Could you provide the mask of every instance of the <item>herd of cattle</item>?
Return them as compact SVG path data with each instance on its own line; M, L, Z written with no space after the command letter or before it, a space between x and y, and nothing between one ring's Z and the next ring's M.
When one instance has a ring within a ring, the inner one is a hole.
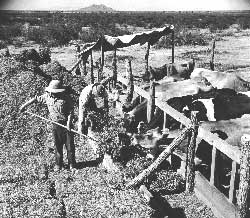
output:
M156 98L166 102L173 108L189 117L191 111L198 111L197 118L201 125L209 127L209 130L224 140L230 139L234 146L238 146L241 135L250 129L245 121L250 120L250 116L242 116L250 113L250 82L244 80L235 74L208 70L203 68L194 68L194 61L182 64L175 64L165 65L159 68L153 69L148 73L143 76L144 81L154 79L156 82ZM131 140L131 144L139 144L146 148L150 148L152 152L150 156L154 158L162 144L167 143L163 139L167 139L166 134L161 132L163 126L164 114L162 110L156 107L153 118L148 124L147 121L147 99L141 101L141 96L135 96L132 102L123 102L122 110L127 121L127 133ZM212 154L212 147L202 140L197 140L196 155L200 166L205 166L204 174L209 174ZM217 160L224 164L223 168L217 175L230 175L230 159L219 152ZM170 132L175 130L180 129L180 123L167 114L166 121L166 127ZM217 178L217 183L224 187L228 185L230 176L225 180L221 180ZM233 136L237 129L237 135ZM145 86L146 91L149 88Z

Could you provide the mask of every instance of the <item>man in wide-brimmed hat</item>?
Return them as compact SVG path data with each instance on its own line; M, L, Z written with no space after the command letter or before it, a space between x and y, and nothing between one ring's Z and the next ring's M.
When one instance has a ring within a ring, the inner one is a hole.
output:
M61 169L63 165L63 144L65 144L67 151L67 156L70 169L75 168L76 163L75 160L75 150L73 134L70 130L72 124L73 108L73 101L67 92L65 87L63 87L61 80L52 80L49 84L49 86L45 88L45 93L40 96L36 96L28 101L20 107L20 112L23 112L27 106L33 103L43 103L47 105L49 111L50 119L55 122L56 122L68 127L66 129L58 125L53 123L52 131L53 139L55 150L55 159L56 163L55 168L55 172Z
M98 98L103 98L104 102L104 108L107 115L108 113L108 94L103 84L99 83L94 83L96 84L91 84L85 87L82 91L79 98L79 109L78 128L78 132L86 134L87 129L85 124L87 115L89 114L87 113L93 111L97 112L101 112L100 111L97 107L95 99Z

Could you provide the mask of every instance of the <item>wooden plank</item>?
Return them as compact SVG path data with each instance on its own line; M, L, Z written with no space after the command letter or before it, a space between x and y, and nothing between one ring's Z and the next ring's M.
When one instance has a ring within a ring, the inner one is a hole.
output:
M231 176L230 182L229 197L229 202L233 203L234 196L235 190L235 182L237 162L236 161L232 161L232 165Z
M236 207L236 206L229 202L227 198L215 187L210 185L206 178L199 172L197 170L196 175L195 192L198 198L205 202L205 204L211 208L216 217L225 218L238 218L238 211Z
M167 115L165 111L164 112L164 116L163 114L164 118L163 125L163 131L166 127L166 121Z
M147 102L147 121L149 124L152 119L153 119L155 110L155 85L154 81L151 81L150 88L150 97Z
M173 118L182 123L186 126L189 126L191 123L190 119L188 118L184 115L170 106L165 102L161 102L163 101L156 98L155 102L156 106L160 108L160 109L164 111L168 114L172 116Z
M217 150L215 146L213 146L212 153L212 158L211 167L210 182L211 185L214 185L215 172L216 168L216 156Z
M240 152L238 148L229 144L225 141L220 138L216 135L205 129L201 127L199 129L198 137L199 137L203 139L211 145L215 146L216 148L225 154L230 158L238 163L240 163Z

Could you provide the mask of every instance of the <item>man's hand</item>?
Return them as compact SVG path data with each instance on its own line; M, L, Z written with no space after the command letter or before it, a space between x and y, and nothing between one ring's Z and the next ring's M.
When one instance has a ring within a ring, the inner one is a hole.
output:
M70 133L71 129L70 126L71 125L67 126L67 129Z

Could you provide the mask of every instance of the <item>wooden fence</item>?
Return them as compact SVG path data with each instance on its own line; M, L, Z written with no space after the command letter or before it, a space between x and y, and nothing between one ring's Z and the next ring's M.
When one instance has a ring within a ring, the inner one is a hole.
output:
M200 173L196 171L196 183L195 188L196 194L208 204L219 217L229 218L234 217L247 218L249 192L250 170L250 154L249 147L250 138L244 136L242 140L242 151L231 145L206 129L199 127L198 132L198 136L204 140L212 146L212 157L210 178L209 181ZM117 64L116 49L113 54L113 61L112 65L113 69L113 86L115 87L117 82L118 82L126 86L130 85L128 89L130 93L134 92L143 98L148 100L148 106L147 117L149 121L152 117L154 108L157 107L163 111L164 115L164 120L163 129L166 125L166 115L169 115L185 126L191 125L191 121L181 113L170 106L165 102L159 99L155 98L154 83L151 84L150 92L148 92L138 86L134 85L133 81L129 81L117 75ZM218 150L227 156L232 160L230 185L229 192L229 196L227 197L218 190L214 185L215 174L217 166L216 162L216 158L218 154ZM99 61L99 67L97 81L101 81L104 64L104 52L102 48L101 53L101 57ZM237 199L237 204L233 204L236 197L236 190L235 183L237 172L237 164L240 165L240 181ZM81 62L86 65L86 61L81 58L77 62L70 70L71 73ZM91 53L91 82L94 83L93 66L93 58ZM150 47L148 44L145 60L146 65L144 69L148 70L148 55ZM172 63L174 63L174 33L172 33ZM129 63L127 72L130 72L128 78L133 78L131 67L131 63ZM131 87L132 83L133 87Z
M250 138L246 138L249 140L242 141L242 152L237 148L229 144L214 134L202 127L199 127L198 132L198 137L203 139L213 147L212 152L212 157L210 178L209 182L200 172L196 172L196 184L195 188L196 194L206 202L213 210L217 216L226 218L237 217L245 218L249 207L247 201L249 194L249 183L250 179L249 160L249 147L245 146L249 144ZM214 186L215 172L217 167L216 164L216 157L218 154L218 149L232 160L231 175L229 193L229 197L227 197L223 194ZM170 106L162 100L156 98L152 95L153 91L148 92L141 88L133 84L133 90L139 95L148 100L148 110L153 110L152 102L164 112L164 120L163 129L166 125L166 113L185 126L189 126L192 122L188 118L181 113ZM237 172L237 164L240 164L240 181L237 199L237 204L233 203L236 197L236 193L235 180ZM118 76L117 81L123 85L127 86L130 83L125 78ZM152 115L152 112L148 113Z

